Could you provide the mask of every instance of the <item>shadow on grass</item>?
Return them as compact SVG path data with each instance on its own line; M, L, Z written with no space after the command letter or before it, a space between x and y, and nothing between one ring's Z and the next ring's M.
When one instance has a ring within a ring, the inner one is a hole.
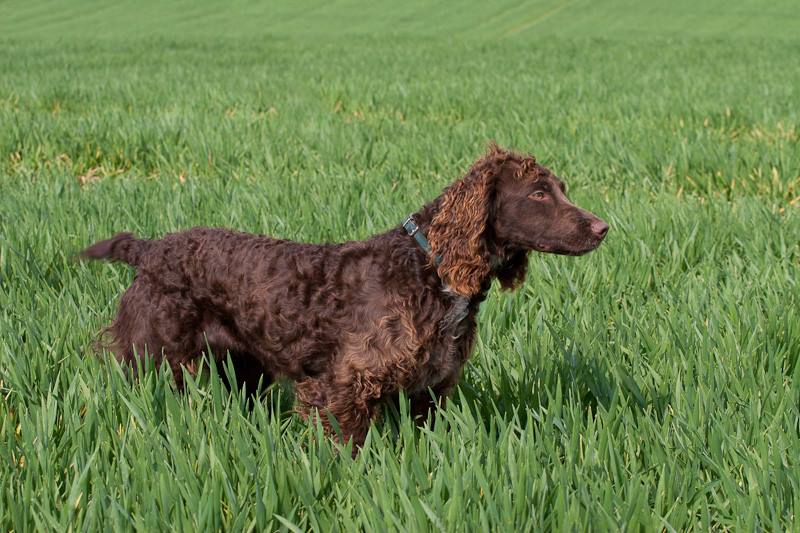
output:
M575 406L583 413L590 413L595 418L600 411L606 412L620 406L629 409L636 420L640 416L662 420L671 399L671 392L664 393L646 386L640 386L630 373L620 365L611 368L603 361L590 357L568 357L564 356L549 367L527 373L519 378L515 378L502 369L492 385L492 390L486 390L467 377L461 381L451 401L455 405L465 407L488 423L490 419L499 416L507 421L515 417L524 428L532 418L527 413L548 412L556 402L575 412Z
M230 393L235 394L239 402L246 410L251 411L260 402L271 416L285 416L293 412L295 398L293 385L288 381L283 379L275 380L256 366L241 358L237 359L234 354L228 353L224 360L204 357L204 367L210 370L208 379L212 379L215 373Z

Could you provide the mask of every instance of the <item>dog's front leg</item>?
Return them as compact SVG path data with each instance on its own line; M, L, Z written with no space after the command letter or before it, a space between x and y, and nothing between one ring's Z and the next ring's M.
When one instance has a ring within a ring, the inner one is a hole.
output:
M380 390L360 373L352 369L338 372L336 376L328 375L321 378L303 380L296 385L296 397L298 401L298 410L305 418L315 413L327 433L344 444L353 441L353 455L355 455L364 442L372 420L376 415L381 397Z
M330 418L336 419L341 443L354 442L354 455L364 442L371 423L378 413L381 402L396 396L400 389L409 383L409 377L416 373L418 363L416 355L420 344L408 332L412 330L404 324L402 315L389 314L375 323L366 323L363 331L346 335L338 355L331 362L329 372L298 383L297 392L301 413L317 408L322 424L331 434L336 433Z
M456 375L443 382L409 396L410 412L412 418L418 426L424 425L429 419L436 406L443 408L450 393L458 380L458 376Z
M298 402L297 410L305 417L316 415L326 432L343 444L352 441L354 456L363 444L371 422L377 412L381 398L380 389L360 372L350 368L342 368L333 373L301 381L296 384L296 398Z

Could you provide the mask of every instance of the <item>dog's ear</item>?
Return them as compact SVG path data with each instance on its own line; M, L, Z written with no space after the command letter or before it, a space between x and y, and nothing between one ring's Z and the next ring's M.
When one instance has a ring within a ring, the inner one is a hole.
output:
M487 158L494 156L507 156L508 151L499 146L495 140L488 141L486 157Z
M490 154L475 164L467 175L446 189L441 198L438 210L432 220L428 233L433 255L439 258L438 271L439 276L451 291L464 296L471 296L480 292L482 281L490 271L489 255L484 236L490 209L490 204L495 181L500 165L488 162L489 159L497 159L497 153L491 149Z
M496 272L497 277L503 289L508 290L513 290L517 288L524 282L528 264L528 251L519 251L514 254L508 259L503 264Z

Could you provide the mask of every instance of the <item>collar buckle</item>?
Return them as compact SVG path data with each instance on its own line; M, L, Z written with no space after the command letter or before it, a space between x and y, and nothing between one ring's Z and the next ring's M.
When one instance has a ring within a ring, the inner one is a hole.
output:
M420 229L414 220L413 214L408 216L408 217L403 224L403 228L407 231L408 235L414 237Z
M403 227L409 236L413 237L421 249L429 256L431 255L432 251L431 247L426 237L419 226L415 221L412 213L403 223ZM438 266L441 262L441 257L437 255L433 259L434 265Z

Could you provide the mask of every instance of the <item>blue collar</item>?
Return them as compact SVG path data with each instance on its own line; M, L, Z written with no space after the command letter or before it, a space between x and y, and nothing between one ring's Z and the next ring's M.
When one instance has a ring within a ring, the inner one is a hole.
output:
M432 254L432 249L425 235L421 229L416 223L413 218L413 214L407 218L403 224L403 228L405 229L409 236L412 236L423 251L429 256ZM434 256L434 263L437 267L441 262L441 256Z

